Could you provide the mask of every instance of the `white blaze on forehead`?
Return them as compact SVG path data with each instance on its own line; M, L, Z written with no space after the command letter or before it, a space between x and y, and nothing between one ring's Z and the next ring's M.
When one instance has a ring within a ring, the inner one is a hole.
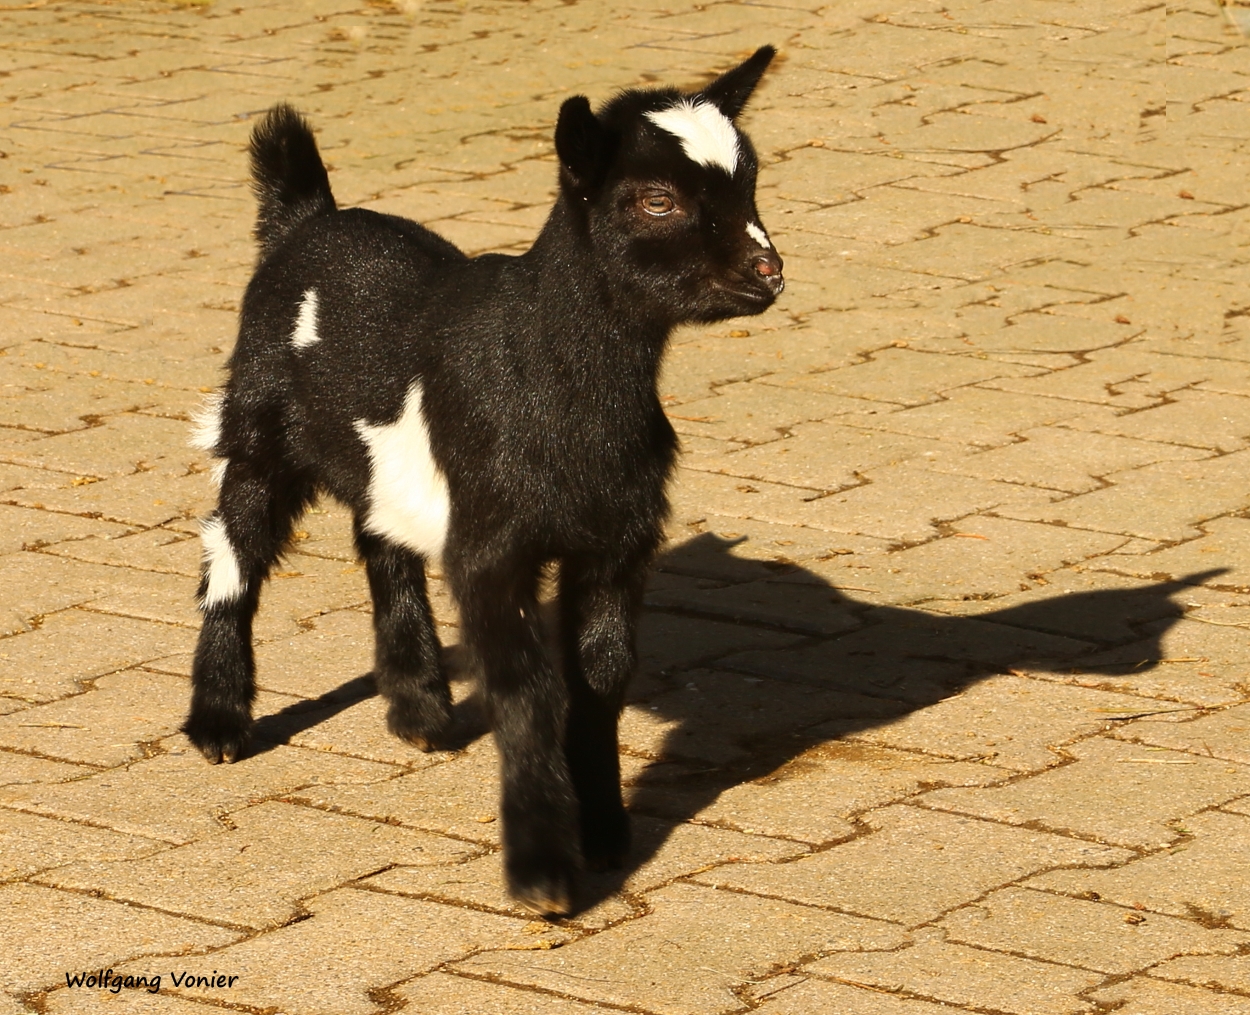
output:
M751 238L761 246L765 248L771 248L771 245L766 234L761 227L752 222L748 221L745 227L746 231Z
M367 448L371 467L369 496L370 506L363 528L407 547L425 556L440 557L446 538L450 511L448 487L445 476L432 455L428 429L422 409L423 392L418 382L409 387L402 413L394 423L375 425L362 418L353 424Z
M305 291L299 308L294 330L291 337L291 344L298 349L302 349L317 343L320 339L317 329L318 298L315 289Z
M737 131L730 120L711 103L683 98L666 109L645 113L646 118L656 125L679 139L684 153L693 161L704 166L718 166L731 175L735 172L739 156L739 144Z
M207 567L207 586L202 603L204 609L218 604L231 602L239 597L244 588L238 561L227 534L224 521L219 517L213 517L201 523L201 535L204 561Z

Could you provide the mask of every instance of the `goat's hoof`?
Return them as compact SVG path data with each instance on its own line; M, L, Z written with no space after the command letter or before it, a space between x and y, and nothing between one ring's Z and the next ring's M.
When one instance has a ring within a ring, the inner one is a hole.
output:
M251 720L246 717L241 721L236 717L227 717L222 715L203 717L193 713L183 725L182 730L193 745L197 748L210 764L233 763L243 756L248 742Z
M560 916L567 915L574 911L576 866L571 858L563 864L556 863L551 856L541 858L533 857L530 863L518 863L505 860L509 893L520 905L540 916Z
M543 917L565 916L574 911L572 885L548 885L534 886L526 889L514 888L512 893L517 902L523 907L538 916Z
M452 724L450 707L438 707L441 703L425 708L413 703L391 701L387 715L387 728L393 735L425 752L436 750L438 744Z

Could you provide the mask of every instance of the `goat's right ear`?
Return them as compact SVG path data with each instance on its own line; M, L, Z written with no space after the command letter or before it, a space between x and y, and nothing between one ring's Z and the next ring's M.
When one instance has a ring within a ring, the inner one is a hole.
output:
M562 170L561 175L565 183L576 191L585 192L596 188L606 173L612 154L611 140L608 132L591 110L589 100L584 96L578 95L565 100L561 107L555 133L555 143Z

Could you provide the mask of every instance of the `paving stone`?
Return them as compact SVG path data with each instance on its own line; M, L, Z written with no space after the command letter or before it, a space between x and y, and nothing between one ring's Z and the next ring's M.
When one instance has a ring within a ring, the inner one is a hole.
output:
M161 988L167 990L170 985L169 969L148 973L149 983L154 983L151 977L160 976L161 982L155 993L148 987L120 989L115 994L109 989L70 988L62 987L45 995L46 1011L58 1015L94 1015L99 1012L125 1012L134 1015L205 1015L205 1005L180 999L161 992Z
M492 1012L496 1015L531 1015L540 1009L544 1015L603 1015L605 1008L553 995L439 972L433 972L394 989L392 993L405 1000L413 1008L429 1015L460 1015L468 1011Z
M1250 669L1243 632L1234 627L1184 619L1162 620L1141 626L1146 630L1154 630L1154 636L1076 660L1065 680L1211 707L1228 705L1244 699Z
M296 801L349 814L414 828L447 834L470 841L498 845L498 757L492 737L484 737L457 756L414 773L385 781L381 779L355 780L358 785L311 785L287 795Z
M1246 733L1250 733L1250 706L1235 706L1191 719L1183 712L1174 713L1172 722L1161 721L1170 717L1162 716L1140 719L1121 726L1117 735L1122 739L1153 746L1166 747L1229 760L1242 764L1250 763L1250 749L1247 745Z
M840 981L893 992L902 991L936 1001L1027 1015L1070 1015L1096 1011L1093 1005L1075 995L1098 985L1104 979L1100 974L945 942L937 931L902 951L837 955L824 958L804 967L815 974L834 977Z
M1250 823L1243 815L1209 811L1186 818L1181 825L1192 838L1172 848L1131 862L1123 866L1103 871L1055 871L1039 875L1029 882L1029 886L1131 906L1199 921L1206 926L1228 926L1250 930L1250 892L1240 874L1250 850L1247 840Z
M1075 494L1100 489L1099 477L1162 461L1195 460L1207 457L1209 453L1202 449L1155 441L1078 431L1061 426L1042 425L1014 432L1015 441L959 458L944 458L932 466L939 471L948 471L981 478L1043 487Z
M68 972L120 966L125 961L141 955L167 954L226 945L237 939L239 933L145 909L34 885L12 884L0 887L0 942L10 963L3 984L6 990L31 993L56 986ZM41 928L38 934L29 933L32 926Z
M730 652L750 648L777 648L801 642L801 637L793 633L645 610L639 622L638 637L639 667L641 671L661 671L698 664L710 663Z
M3 640L0 655L5 667L0 672L0 691L31 702L46 701L78 692L81 681L128 668L169 653L190 648L193 633L178 627L83 611L74 609L54 614L46 618L38 629Z
M976 516L950 523L942 537L892 553L863 578L881 596L894 603L918 603L936 599L981 601L1018 591L1023 577L1032 574L1044 574L1124 546L1122 537L1100 533L1074 531L1053 526L993 517Z
M186 955L161 964L200 976L227 969L240 980L231 987L218 988L161 986L184 997L262 1007L279 1007L294 1014L313 1013L351 1015L376 1011L368 990L401 981L488 946L522 945L521 920L374 892L342 888L308 901L309 918L202 956ZM142 972L143 961L119 968L120 972Z
M1159 964L1150 970L1151 975L1162 979L1215 989L1234 990L1245 994L1250 988L1250 963L1246 955L1185 955Z
M9 786L24 783L55 782L64 782L87 776L94 773L96 769L87 766L71 764L7 751L0 751L0 785Z
M791 863L768 865L728 865L698 876L700 882L854 912L911 925L925 922L954 907L976 899L985 892L1045 868L1061 866L1102 866L1131 857L1125 850L905 806L897 805L869 813L862 818L870 833Z
M1250 520L1232 516L1212 519L1201 526L1204 531L1196 538L1152 552L1139 554L1109 554L1091 563L1090 567L1145 577L1167 576L1174 579L1189 574L1208 572L1216 568L1223 569L1223 573L1211 576L1207 581L1224 586L1250 586L1250 559L1247 555L1245 536L1250 535Z
M16 463L53 469L76 476L125 476L136 472L157 469L169 476L179 476L187 471L186 463L195 456L190 449L184 451L187 429L186 422L136 414L111 415L105 424L26 443L12 458Z
M857 1015L950 1015L954 1010L948 1006L892 994L875 987L859 987L844 983L830 982L813 978L804 980L791 977L783 977L788 980L796 980L795 984L765 995L759 1010L769 1015L809 1015L826 1012L853 1013Z
M658 1013L729 1012L741 1007L733 988L814 951L896 947L905 937L897 928L882 923L776 901L717 891L695 885L675 884L648 894L649 914L550 952L488 952L458 964L454 968L507 983L536 986L581 999L611 1004L634 1003ZM733 935L724 933L729 925L736 929ZM699 966L692 965L691 956L698 956ZM744 932L751 931L749 945Z
M81 540L88 537L101 535L123 536L130 530L125 526L71 515L0 504L0 553L11 554L26 549L36 549L70 540Z
M1006 505L1000 511L1007 516L1129 535L1156 540L1179 541L1201 535L1200 524L1213 517L1245 509L1247 497L1237 480L1244 467L1237 453L1194 462L1163 462L1104 477L1109 486L1048 504Z
M633 752L656 758L694 758L720 765L749 756L754 743L785 734L794 734L820 721L858 711L859 697L813 687L714 670L694 670L681 673L681 689L647 698L647 705L627 708L622 717L620 730L621 744Z
M214 507L215 496L206 477L199 474L172 477L155 470L142 470L125 475L107 477L88 483L79 482L83 477L65 476L65 484L58 489L11 490L5 497L12 503L27 507L39 506L47 510L100 518L131 526L152 527L176 518L190 518L207 514Z
M1155 701L1007 675L990 676L935 704L852 735L856 740L963 760L986 760L1001 768L1022 772L1043 770L1061 763L1060 746L1110 728L1112 715L1125 715L1156 707Z
M1206 929L1193 922L1154 914L1148 915L1102 903L1072 899L1026 889L1009 888L992 893L976 903L946 915L939 925L946 931L947 940L1113 974L1125 974L1144 969L1179 953L1233 954L1242 946L1246 935L1239 931Z
M1176 984L1161 983L1146 977L1138 977L1092 993L1088 996L1100 1003L1119 1005L1113 1010L1124 1015L1247 1015L1250 1011L1250 998L1219 993Z
M355 610L339 610L311 620L311 628L293 637L267 643L258 647L256 654L257 682L260 687L276 692L311 697L326 693L369 672L372 666L374 641L371 616Z
M836 591L825 586L792 582L755 581L726 587L714 588L681 588L669 590L654 590L647 595L647 606L707 613L738 621L766 624L806 633L821 634L838 634L859 627L858 620Z
M1173 826L1207 807L1228 801L1250 789L1250 770L1229 772L1228 763L1179 752L1147 748L1098 737L1065 748L1076 762L1007 785L975 791L975 801L967 789L940 789L924 797L927 804L1015 824L1032 824L1129 846L1155 848L1172 844L1178 835Z
M936 440L925 435L893 434L835 422L812 422L788 428L789 432L768 442L715 455L704 455L690 467L742 478L783 483L816 491L836 491L860 485L860 473L868 469L909 461L942 448Z
M454 864L472 854L473 847L433 835L272 801L231 812L230 829L135 862L77 862L43 874L40 882L59 888L99 892L115 900L132 902L215 922L253 928L281 925L297 914L299 901L394 864L422 866Z
M1241 450L1245 447L1250 433L1245 422L1247 407L1243 396L1193 390L1176 392L1167 403L1139 412L1112 418L1101 418L1095 425L1082 425L1080 421L1070 424L1081 429L1095 429L1101 432L1182 445L1191 444L1225 453ZM1197 369L1212 369L1208 364L1195 362Z
M729 787L702 809L690 808L687 795L658 787L633 793L635 805L668 812L685 802L699 820L763 835L776 835L817 844L850 837L857 831L850 819L859 813L899 801L936 785L988 785L1007 777L1008 771L986 765L954 762L860 744L835 741L814 746L764 776Z
M48 546L44 552L74 559L183 576L198 581L202 552L198 535L160 527L130 534L122 533L113 538L103 535L96 535Z
M138 670L129 670L99 677L90 691L0 718L0 745L37 752L49 757L112 768L145 756L143 745L175 733L189 697L189 687L182 679Z
M165 743L176 751L67 784L14 786L0 791L0 803L19 810L91 823L180 845L221 828L219 816L253 803L317 784L351 783L387 780L397 771L395 767L284 746L254 754L240 762L211 766L180 735Z
M43 870L78 861L134 860L167 848L165 844L134 836L9 810L0 811L0 880L8 881L26 878Z

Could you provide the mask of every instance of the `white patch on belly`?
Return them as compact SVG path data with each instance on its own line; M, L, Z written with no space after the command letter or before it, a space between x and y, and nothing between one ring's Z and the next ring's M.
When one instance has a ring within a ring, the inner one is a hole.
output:
M692 161L705 166L718 166L733 176L739 157L739 145L737 131L732 122L715 106L708 102L682 98L665 109L646 113L645 117L657 126L678 138L684 152Z
M445 476L432 455L428 430L422 409L423 393L420 384L414 382L408 391L402 413L394 423L375 425L362 418L353 424L368 449L371 467L368 514L362 526L365 530L396 542L426 557L441 557L447 533L450 509L448 488Z
M767 249L771 249L771 244L766 234L761 227L752 222L748 221L745 227L746 231L751 238L761 246Z
M315 289L305 290L298 312L295 326L291 338L292 345L298 349L306 348L318 342L320 338L317 329L318 298Z
M227 534L224 521L218 515L201 522L201 536L204 561L208 569L208 582L201 606L206 609L219 604L232 602L241 596L244 586L237 558Z

